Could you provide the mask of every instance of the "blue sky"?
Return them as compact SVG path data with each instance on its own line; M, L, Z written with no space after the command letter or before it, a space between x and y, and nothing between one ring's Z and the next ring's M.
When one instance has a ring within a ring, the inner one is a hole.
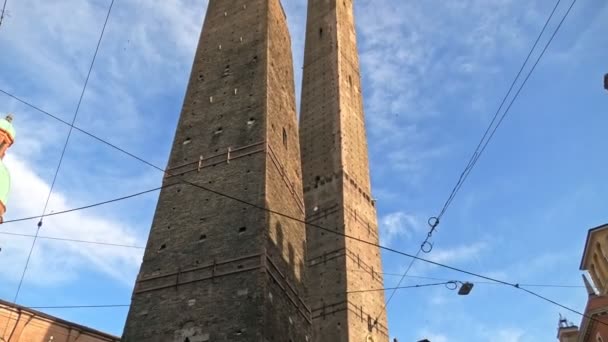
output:
M555 1L496 0L428 1L357 0L356 7L373 184L383 243L414 254L427 231L426 218L437 214L551 10ZM608 210L602 195L608 192L606 142L608 94L602 88L602 75L608 71L608 45L601 24L608 22L608 3L595 0L579 1L435 234L431 259L513 282L582 285L578 268L587 229L608 222ZM166 163L207 1L203 0L117 0L76 125L162 166ZM64 0L49 2L24 0L8 2L9 16L0 28L0 87L70 121L105 17L109 0ZM469 297L460 297L442 287L399 291L389 306L390 332L401 341L415 341L425 337L434 342L457 341L537 342L555 340L558 314L565 311L516 290L498 285L477 284ZM28 305L128 304L142 251L138 250L39 240L18 302ZM75 131L48 210L59 211L159 186L162 174ZM12 172L13 187L6 219L40 214L68 128L0 94L0 113L14 112L18 138L5 160ZM42 235L144 245L158 194L150 195L86 211L45 219ZM0 235L0 298L12 298L32 240ZM119 335L127 312L125 308L90 310L50 310L52 314ZM284 0L293 42L297 91L301 78L306 1ZM541 293L581 311L587 298L583 288L534 288ZM466 280L472 278L416 262L411 275ZM386 253L382 254L386 273L401 273L410 260ZM35 222L0 226L0 230L27 234L35 232ZM421 284L428 280L408 277L406 284ZM399 277L385 276L387 287L395 284ZM557 14L563 14L570 1L561 3ZM567 314L576 323L581 318Z

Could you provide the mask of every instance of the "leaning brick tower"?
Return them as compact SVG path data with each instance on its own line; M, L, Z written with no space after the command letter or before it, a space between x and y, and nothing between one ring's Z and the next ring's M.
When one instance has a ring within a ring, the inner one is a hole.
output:
M305 290L304 258L306 233L304 224L258 209L265 208L303 220L304 214L299 142L295 103L291 44L284 13L279 0L210 0L163 184L169 186L161 191L139 275L137 279L123 337L124 342L147 342L258 341L262 342L308 341L311 333L310 309L304 304ZM190 185L183 181L197 184L254 204L257 208Z
M331 227L338 232L376 243L378 242L378 231L375 205L371 193L368 155L353 7L353 0L309 0L301 103L300 132L304 189L307 221L325 227ZM307 245L308 284L313 321L313 337L316 342L388 341L383 291L356 293L348 293L352 291L383 288L380 252L377 248L308 226L307 231Z

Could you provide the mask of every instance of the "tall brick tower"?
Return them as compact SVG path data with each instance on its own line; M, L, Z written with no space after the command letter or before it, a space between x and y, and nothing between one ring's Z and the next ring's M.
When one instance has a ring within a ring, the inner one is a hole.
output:
M306 231L302 224L186 184L181 179L239 198L260 207L304 219L304 207L301 176L300 153L295 103L291 44L284 13L279 0L210 0L183 107L172 148L164 184L170 186L161 192L123 336L123 342L147 342L258 341L263 342L308 341L311 333L310 309L304 304L305 292L304 260Z
M304 189L307 221L372 242L378 242L377 218L371 191L368 157L353 7L353 0L324 0L320 1L308 1L308 12L300 124ZM346 293L352 291L383 288L380 253L378 249L340 236L307 227L307 247L308 283L313 320L313 337L316 342L388 341L383 292ZM373 321L379 316L378 324Z

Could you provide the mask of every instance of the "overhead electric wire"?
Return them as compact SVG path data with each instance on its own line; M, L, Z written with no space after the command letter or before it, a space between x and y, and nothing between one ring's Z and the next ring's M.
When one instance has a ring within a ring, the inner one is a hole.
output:
M571 12L577 0L573 0L571 4L550 38L544 47L541 53L534 64L519 88L514 97L511 101L509 105L490 135L487 141L481 150L480 153L475 160L475 164L479 158L483 153L488 145L490 140L493 138L497 130L500 126L509 112L515 101L519 95L532 74L536 68L552 42L563 25L566 19Z
M77 208L52 213L46 216L59 215L90 208L131 198L156 191L168 187L167 185L130 195ZM139 249L144 249L144 246L129 245L117 243L96 241L46 236L38 236L38 239L45 239L79 243L103 245ZM567 288L584 288L584 285L569 285L547 284L520 284L520 286L533 287L544 287ZM452 281L448 279L413 275L408 274L407 277L412 278L441 281ZM33 237L35 235L15 233L4 231L0 231L0 234L5 235L27 237ZM11 223L29 220L37 219L38 216L5 221L5 223ZM378 274L389 276L402 277L404 274L384 272L375 272ZM475 281L475 283L482 284L497 284L494 282ZM363 270L355 270L353 271L368 272ZM456 280L460 282L466 282L463 280Z
M395 289L393 289L388 299L384 303L382 308L378 314L375 318L373 324L374 328L378 323L378 321L387 308L391 301L394 297L397 291L396 289L400 287L406 277L413 266L416 260L415 258L412 258L405 271L401 277ZM420 246L415 256L419 257L422 252L429 254L433 248L433 244L429 242L439 223L439 219L435 219L431 218L428 222L430 229L426 237Z
M570 8L562 20L533 66L503 115L498 122L492 133L488 136L501 111L512 92L527 64L555 14L562 0L557 1L538 36L504 97L468 163L445 203L439 214L435 217L429 219L429 224L431 228L416 255L419 256L421 252L430 253L433 247L429 241L447 210L471 172L478 160L493 137L496 131L502 122L538 63L564 21L573 5ZM374 322L375 325L378 320L393 299L396 292L394 289ZM412 259L406 269L397 285L399 287L415 263L416 259ZM424 247L429 245L428 252Z
M158 191L169 186L170 185L163 185L163 186L152 189L113 199L88 205L76 208L55 212L45 215L45 217L60 215L96 207L132 198L157 191ZM38 234L37 239L43 239L54 240L72 242L120 247L140 249L146 248L141 246L130 245L115 243L65 238L46 236L39 236ZM32 217L27 217L4 221L3 224L20 222L39 218L39 216L30 216ZM36 237L36 235L23 234L3 231L0 231L0 235L5 235L27 237Z
M44 217L49 217L64 214L96 207L136 197L153 192L158 191L164 188L169 187L169 185L165 185L159 187L139 192L129 195L109 200L88 205L76 208L60 211L54 212L44 215ZM40 218L40 216L32 216L4 221L3 224L13 223L31 220Z
M414 275L407 274L407 278L411 278L429 280L450 282L455 281L459 283L464 283L468 282L478 284L503 285L495 282L485 281L479 281L456 279L450 279L433 277ZM518 285L525 287L533 287L556 288L585 288L585 285L572 285L550 284L533 284L521 283ZM378 274L386 276L400 277L404 276L400 273L376 272ZM356 272L366 272L368 271L362 270L353 270Z
M488 135L494 126L502 110L529 61L557 10L562 0L558 0L553 8L542 29L521 66L517 74L513 80L507 92L503 98L491 121L479 142L467 165L461 174L457 182L437 217L440 221L454 199L481 155L492 138L495 133ZM534 70L553 38L561 26L561 22L554 32L552 37L545 46L545 48L537 59L534 67L529 71L528 75L524 81L516 94L512 99L511 104L517 99L521 90ZM502 116L504 118L510 110L510 104ZM570 11L569 9L562 19L562 23L568 15ZM501 119L494 129L493 133L500 125ZM573 4L577 1L575 0Z
M410 289L431 287L443 285L450 290L455 290L459 281L445 281L447 282L424 284L420 284L388 288L359 290L355 290L346 292L347 294L364 293L381 291ZM107 305L73 305L51 306L25 306L26 308L39 310L44 309L83 309L116 308L130 307L130 304L109 304ZM519 289L531 295L553 304L559 307L577 314L598 323L608 326L608 324L591 316L587 315L548 298L537 293L521 287L516 287ZM449 285L456 285L453 289Z
M0 13L0 28L3 22L4 16L5 18L6 8L8 0L4 0L3 7L2 6L2 11Z
M51 185L37 227L36 233L33 239L23 271L21 275L13 301L13 303L16 303L24 280L39 233L42 226L44 214L45 214L62 164L73 129L76 120L85 94L100 47L109 19L115 0L111 0L103 26L93 56L76 108L73 117L60 157L57 167L55 171ZM7 319L7 327L9 321Z
M50 240L70 242L88 244L108 246L129 248L136 249L146 249L143 246L131 245L115 243L98 241L66 238L46 236L40 236L36 237L40 240ZM4 231L0 231L0 235L5 235L12 236L32 238L36 236L31 234L27 234L13 233Z
M73 131L74 125L79 113L93 69L103 38L111 13L114 4L114 0L112 0L109 6L99 39L91 62L87 74L84 85L81 92L69 129L55 172L44 207L42 214L40 218L39 226L42 226L42 221L50 200L62 163Z
M536 48L558 8L562 0L557 1L538 36L518 72L489 125L482 137L477 147L445 203L439 214L428 221L431 226L431 229L416 255L417 256L421 253L439 224L445 213L453 201L459 191L497 131L524 87L548 48L571 11L577 0L574 0L564 15L533 65L498 122L494 125L500 113ZM375 320L373 325L377 324L379 318L387 307L397 291L393 291L379 314ZM398 286L401 284L411 269L416 260L414 257L410 262L405 272L399 281ZM433 220L433 224L429 222Z
M19 97L7 91L0 88L0 92L13 99L63 124L68 126L81 133L86 135L95 140L128 156L140 162L160 171L164 172L163 169L132 153L94 134L66 121L55 115L35 105L30 102Z
M521 287L524 285L504 281L480 274L444 264L412 255L398 250L342 233L338 231L324 227L314 223L309 222L278 212L265 208L259 206L220 192L189 182L185 183L196 187L234 200L247 205L293 220L330 233L342 236L346 238L403 256L411 258L454 271L490 281L490 282L504 285L516 288L522 290L539 298L575 313L588 318L593 319L573 309L567 307L554 301Z
M520 285L500 280L440 263L429 260L388 247L384 246L352 236L340 232L332 229L326 228L317 224L310 222L260 206L220 192L195 183L190 182L182 178L181 181L187 184L208 192L210 192L246 205L284 217L309 226L318 229L356 241L365 244L393 253L411 258L441 267L493 282L521 289ZM122 152L129 155L134 156L130 153L89 133L86 134L92 136L108 145L113 147ZM171 176L171 174L144 160L136 156L136 159L141 160L145 163ZM566 309L572 312L587 317L574 309L568 308ZM542 299L544 297L536 296ZM553 303L551 300L546 301ZM561 303L559 306L562 307Z
M574 0L571 4L566 13L562 19L553 33L549 40L544 47L541 53L534 64L524 80L513 98L510 102L509 105L492 131L492 132L478 154L474 156L473 162L472 166L467 169L465 169L463 181L458 185L456 192L458 192L460 188L470 173L473 167L476 163L487 147L490 141L494 136L497 130L500 126L509 112L512 106L519 95L521 91L529 79L532 73L536 68L540 61L561 27L577 1L578 0ZM449 203L451 204L452 198Z
M161 189L169 187L171 185L164 185L162 186L128 195L113 199L84 206L76 208L55 212L45 215L45 217L60 215L96 207L129 199L146 194L161 190ZM146 247L114 243L76 239L45 236L39 236L38 234L37 239L43 239L73 242L91 244L111 246L140 249L144 249ZM27 217L4 221L3 224L13 223L36 219L40 216L30 216L32 217ZM4 231L0 231L0 235L5 235L27 237L32 237L36 238L36 235L24 234L10 232Z
M49 306L23 306L29 309L68 309L91 308L110 308L129 307L131 304L111 304L105 305L71 305ZM387 288L373 289L357 290L349 291L346 293L361 293L382 291L396 289L405 289L422 288L436 286L445 285L449 285L455 283L456 282L452 281L447 282L426 284L420 284L408 286L399 287L395 288Z
M255 208L275 214L315 228L365 244L400 255L407 257L437 266L485 280L495 283L517 288L546 301L572 312L588 318L594 320L594 318L585 315L573 309L549 299L534 292L523 288L521 284L513 283L508 282L480 274L426 259L376 243L368 241L331 229L285 214L256 205L230 195L224 194L218 191L213 190L197 184L183 180L187 184L206 191L214 193L220 196L228 198Z
M501 284L525 291L525 292L577 314L590 319L594 319L566 306L549 299L527 289L522 288L523 285L508 282L480 274L419 257L385 246L342 233L338 231L324 227L314 223L305 221L298 218L259 206L223 193L219 192L191 182L187 182L185 183L196 187L219 195L262 210L308 225L312 227L356 241L365 244L384 250L400 255L418 260L437 266L485 280L495 283Z
M360 239L313 223L307 222L301 219L269 209L214 190L206 187L186 180L182 178L182 182L198 188L252 207L272 213L310 226L319 229L381 249L438 266L455 271L493 282L517 288L546 301L559 306L567 310L582 316L595 320L595 319L540 295L526 289L522 289L521 285L507 282L479 274L436 262L403 252L372 242ZM87 135L111 147L160 171L170 175L163 169L109 142L75 126L74 123L71 124L37 107L32 105L1 89L1 92L42 113L50 116L78 131ZM577 0L574 0L568 11L560 23L549 42L545 47L542 56L546 50ZM477 155L472 166L478 161L480 155ZM471 167L463 178L466 179ZM531 72L526 79L527 82ZM538 64L539 58L535 66ZM503 119L507 112L503 115ZM486 143L483 150L485 149Z
M455 284L457 282L453 281L449 281L445 282L437 283L425 284L421 284L406 286L400 286L388 288L372 289L347 291L346 294L361 293L375 292L382 291L386 291L391 290L395 291L405 289L421 288L428 287L443 285Z
M375 318L373 322L373 325L372 330L378 323L378 321L387 308L389 304L395 295L397 291L397 289L402 285L403 281L413 266L413 265L417 259L423 251L422 246L424 246L424 243L419 250L417 252L415 256L417 258L412 258L410 261L406 270L402 276L394 289L392 289L391 293L388 299L383 303L383 307Z

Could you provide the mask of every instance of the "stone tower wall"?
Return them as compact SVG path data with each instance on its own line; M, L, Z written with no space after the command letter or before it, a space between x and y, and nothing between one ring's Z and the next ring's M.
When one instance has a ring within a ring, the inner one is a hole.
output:
M352 0L308 1L308 12L300 123L303 175L307 220L315 224L371 242L378 243L378 233L376 212L372 198L359 66ZM314 340L319 342L330 341L363 341L370 334L369 327L376 317L381 317L371 333L372 341L388 341L383 291L347 294L348 291L383 289L380 252L377 248L338 236L309 225L307 232L310 301L313 317Z
M265 208L300 219L304 219L298 136L296 125L292 59L286 20L279 0L210 0L208 9L175 137L164 184L174 184L161 192L122 341L200 342L205 341L258 341L262 342L305 341L310 334L310 311L303 301L305 276L303 270L305 231L304 225L258 209ZM185 184L181 180L195 183L253 204L258 208Z

